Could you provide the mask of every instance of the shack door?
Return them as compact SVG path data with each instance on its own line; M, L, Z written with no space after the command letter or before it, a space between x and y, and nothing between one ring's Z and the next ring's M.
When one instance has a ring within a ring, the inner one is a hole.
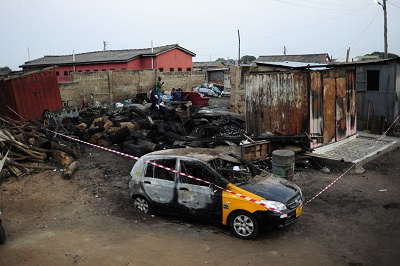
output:
M323 126L323 144L327 144L336 140L336 129L335 131L336 125L336 99L335 78L327 78L323 77L323 115L324 119Z
M336 73L331 73L323 77L323 81L324 121L324 144L344 139L348 136L347 131L347 120L346 122L347 115L348 103L346 87L347 85L346 77L340 77L341 72Z

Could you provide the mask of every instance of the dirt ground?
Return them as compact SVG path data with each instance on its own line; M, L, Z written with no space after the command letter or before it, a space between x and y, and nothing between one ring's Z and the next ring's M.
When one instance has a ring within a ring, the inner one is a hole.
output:
M400 149L387 153L365 166L366 173L357 175L346 175L320 196L304 208L304 212L294 224L276 231L265 231L255 240L246 241L235 238L226 227L159 215L145 215L133 208L133 201L128 194L128 175L134 161L108 152L89 147L82 146L81 167L70 180L63 179L61 173L49 171L25 176L19 179L12 177L0 186L0 207L4 213L2 217L7 236L6 244L0 246L0 265L172 265L383 265L398 265L400 255ZM302 188L304 196L309 199L340 175L342 171L334 170L329 175L314 169L296 168L295 182Z

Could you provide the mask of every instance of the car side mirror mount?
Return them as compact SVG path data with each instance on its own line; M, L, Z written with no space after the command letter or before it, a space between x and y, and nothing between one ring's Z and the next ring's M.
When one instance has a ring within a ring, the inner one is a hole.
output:
M213 189L213 191L215 194L218 190L219 189L218 186L213 183L210 183L209 187L212 191Z

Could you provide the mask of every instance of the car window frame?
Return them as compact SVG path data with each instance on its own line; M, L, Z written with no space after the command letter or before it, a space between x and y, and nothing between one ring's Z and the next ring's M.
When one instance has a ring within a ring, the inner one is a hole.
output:
M199 164L208 170L215 176L215 180L218 180L218 182L211 182L211 183L222 187L226 187L230 182L223 177L209 165L205 162L201 160L192 158L177 158L177 169L183 173L187 174L183 171L181 162L183 161L194 162ZM188 184L190 183L182 182L182 175L177 176L177 182L180 183L184 184ZM204 186L209 186L209 184L199 181L205 184ZM198 176L194 175L194 177L199 178ZM197 185L195 184L189 184L192 185Z
M173 180L167 179L158 178L154 175L156 167L159 168L163 168L154 165L150 163L149 162L155 163L159 164L158 162L156 161L163 160L175 160L175 166L170 168L176 169L178 159L174 157L165 157L161 156L159 157L155 157L147 159L147 161L149 161L144 164L143 171L143 177L152 178L160 180L168 181L176 183L177 181L177 174L175 173L173 173ZM152 174L151 176L147 176L148 168L150 166L152 166ZM162 164L160 164L160 165L164 165Z

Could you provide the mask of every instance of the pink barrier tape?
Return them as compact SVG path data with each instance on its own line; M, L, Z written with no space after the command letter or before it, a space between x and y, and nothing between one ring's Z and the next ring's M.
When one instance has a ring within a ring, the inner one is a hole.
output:
M117 151L104 147L90 143L77 139L71 137L63 134L58 133L48 129L45 129L48 131L55 134L69 139L75 141L91 146L97 148L110 152L126 157L131 158L136 160L140 160L146 163L148 163L160 168L173 172L178 174L207 184L214 187L222 190L249 201L262 206L272 211L277 212L287 217L287 214L281 212L272 207L269 207L265 204L257 200L251 198L247 196L241 194L219 186L210 182L182 172L176 170L150 161L139 158L139 157L127 154Z
M249 201L262 206L270 210L281 214L285 217L289 218L293 216L294 214L290 216L271 207L270 208L265 204L257 200L253 199L249 197L222 187L205 180L203 180L193 176L176 170L156 163L139 158L139 157L127 154L110 149L90 143L77 139L68 136L63 134L52 131L48 129L44 128L44 129L57 135L57 134L61 136L69 139L75 141L97 148L111 152L119 155L137 160L141 160L142 161L175 173L207 184L214 187L222 190ZM351 170L355 165L354 163L352 166L348 168L345 172L324 188L304 204L303 203L303 207L304 207L317 198L334 184ZM386 130L378 140L385 136L390 129L396 122L400 118L400 114L394 121L390 127ZM25 121L27 121L17 113L11 108L7 105L10 110L18 116Z
M332 182L318 193L305 203L303 206L304 207L319 196L328 189L341 178L349 172L355 165L354 163L351 167L350 167L341 175Z
M390 129L396 122L400 117L400 114L394 121L391 125L381 136L378 140L381 140L385 135L386 137L386 134Z
M341 178L349 172L355 165L354 163L350 168L349 168L341 175L332 182L318 193L309 200L303 205L303 207L310 203L312 201L319 196L328 189ZM400 114L394 121L388 129L382 134L378 140L378 141L382 139L390 129L396 122L400 117Z

